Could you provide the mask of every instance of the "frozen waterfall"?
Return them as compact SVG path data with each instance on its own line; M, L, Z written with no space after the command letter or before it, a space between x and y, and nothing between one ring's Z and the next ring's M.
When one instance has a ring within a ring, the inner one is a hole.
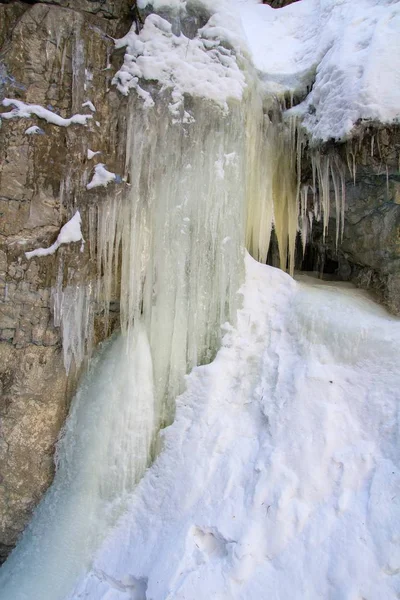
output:
M142 39L131 40L118 84L135 90L128 102L126 192L109 193L105 201L88 208L89 245L97 271L88 282L63 287L63 269L53 292L55 322L62 328L65 366L80 365L92 354L95 310L102 309L106 322L111 302L118 300L121 328L95 353L81 382L57 448L56 478L0 574L0 600L204 600L255 600L283 589L281 598L376 598L380 583L389 600L399 577L396 542L390 531L390 519L397 520L399 512L379 490L382 479L394 474L389 492L396 498L399 473L393 462L398 455L396 394L400 384L396 363L400 347L399 322L364 298L345 289L315 287L314 282L297 283L285 272L294 273L296 241L300 235L304 250L315 220L321 221L326 234L331 210L336 210L337 242L344 229L344 166L337 152L308 147L304 131L284 98L264 93L245 55L219 42L220 30L191 39L175 35L168 21L152 14L144 26ZM259 265L245 251L265 264L273 228L278 242L281 270ZM347 530L355 564L330 558L342 548ZM362 588L365 570L357 558L365 548L373 580L369 589ZM306 149L310 157L312 185L302 183L302 157ZM315 588L300 589L308 561L314 574ZM158 77L143 50L145 43L156 54ZM162 79L176 58L174 87ZM177 74L188 62L189 92ZM351 527L353 513L366 519L358 528ZM353 577L354 596L340 594ZM338 581L334 596L324 585L330 580ZM311 549L319 543L321 571ZM387 517L379 516L378 499L387 509ZM294 573L292 588L286 572ZM215 95L200 92L203 85ZM221 101L219 85L226 95Z

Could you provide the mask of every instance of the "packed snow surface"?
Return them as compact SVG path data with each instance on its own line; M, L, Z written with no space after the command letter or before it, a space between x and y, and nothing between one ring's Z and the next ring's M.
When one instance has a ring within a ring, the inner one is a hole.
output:
M212 364L195 368L187 379L187 391L178 399L175 423L163 432L163 451L133 493L128 511L101 548L88 575L78 584L69 599L114 600L196 600L212 598L218 600L315 600L319 598L395 600L400 592L400 499L399 374L400 323L362 293L345 285L325 285L304 276L298 283L281 271L259 264L248 257L246 281L236 329L228 326L222 347Z
M79 241L83 240L81 229L81 219L80 212L77 210L73 217L62 227L56 240L49 248L39 248L25 253L27 260L37 256L38 257L54 254L60 245Z
M354 126L360 119L391 123L400 120L400 2L396 0L302 0L277 11L259 0L207 0L183 2L179 0L142 0L141 5L152 5L155 10L168 10L183 15L185 5L194 8L199 5L210 12L210 19L193 40L175 33L167 21L156 15L149 15L139 36L132 31L117 44L127 46L125 62L116 79L119 90L126 92L133 87L142 95L148 105L152 105L152 97L139 84L145 80L157 80L165 87L172 87L180 103L184 93L207 97L223 105L229 98L240 98L247 86L239 67L250 56L267 93L306 99L292 112L298 115L314 141L349 137ZM223 42L231 46L232 50L225 50Z

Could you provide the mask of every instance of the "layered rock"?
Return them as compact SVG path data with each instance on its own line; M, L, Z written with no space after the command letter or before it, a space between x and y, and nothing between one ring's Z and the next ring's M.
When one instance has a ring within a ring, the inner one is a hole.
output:
M73 372L68 379L63 365L60 330L54 327L51 306L51 290L55 287L88 280L92 268L88 243L82 253L79 244L61 247L56 255L28 260L23 252L53 243L60 228L79 206L84 222L83 234L87 237L87 214L91 206L106 194L105 188L85 189L97 162L104 162L113 172L122 173L124 169L123 135L119 135L125 116L122 97L115 92L111 81L118 59L113 56L113 39L127 32L130 2L126 0L92 2L88 0L61 0L41 3L12 2L0 4L0 99L9 98L41 106L63 117L79 114L92 115L86 126L77 124L61 127L34 116L30 118L1 118L11 107L0 107L0 391L0 560L6 556L52 478L54 445L65 417L76 377ZM88 160L88 149L102 153ZM26 133L33 126L37 126L37 134ZM89 100L93 105L81 106ZM99 328L99 340L104 332Z

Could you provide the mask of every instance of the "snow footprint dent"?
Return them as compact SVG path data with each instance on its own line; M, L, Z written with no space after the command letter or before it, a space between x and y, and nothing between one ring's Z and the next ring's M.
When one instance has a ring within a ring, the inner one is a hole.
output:
M228 554L227 544L233 543L229 540L226 540L215 527L209 527L203 528L196 526L194 526L191 531L195 547L198 551L197 562L200 564L213 559L224 559Z
M101 597L105 600L113 598L117 599L123 596L125 598L127 593L129 596L129 600L147 600L148 577L141 577L137 578L132 575L127 575L121 579L117 579L111 576L100 569L98 569L95 574L100 581L106 583L109 587L109 592L106 592L106 595Z

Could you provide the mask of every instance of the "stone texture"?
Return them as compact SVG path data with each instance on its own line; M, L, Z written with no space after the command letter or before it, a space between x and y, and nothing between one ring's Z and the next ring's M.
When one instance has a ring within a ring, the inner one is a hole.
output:
M11 36L12 30L21 15L28 9L28 5L22 2L16 1L9 3L0 3L0 50L4 44ZM0 72L0 79L1 77L1 70Z
M361 287L369 289L395 314L400 314L400 127L369 126L365 129L360 128L353 140L341 145L334 145L326 150L338 152L344 165L348 163L355 165L355 175L346 167L346 204L344 234L338 248L335 247L334 233L336 229L336 219L332 217L329 224L329 234L324 242L320 226L314 229L312 245L317 268L323 269L326 262L337 265L336 273L340 279L350 280Z
M6 341L0 341L0 385L1 389L0 408L1 429L0 436L0 560L5 558L25 524L27 517L39 500L51 480L54 471L53 458L54 444L67 411L67 383L59 350L53 345L24 345L19 349ZM35 326L40 331L38 343L41 344L46 336L47 316L44 311L42 323ZM2 329L2 339L6 337Z
M130 13L130 8L134 1L126 0L23 0L24 3L29 5L40 4L56 5L65 8L71 9L78 12L85 12L111 19L123 19L128 17ZM14 5L14 0L3 0L4 5Z
M111 171L123 174L124 162L125 100L111 86L111 79L122 58L113 53L113 38L125 34L131 23L126 19L131 2L126 0L95 2L87 0L61 0L41 3L0 3L0 99L7 97L42 105L66 118L76 113L91 113L81 105L89 99L97 109L87 126L57 127L37 118L1 120L0 137L0 562L14 544L35 506L52 479L54 445L65 416L77 376L73 371L67 379L62 362L60 331L54 327L51 309L51 290L57 282L64 284L86 282L95 268L90 257L90 239L86 243L84 252L80 252L80 243L60 248L56 255L28 261L23 252L54 242L60 228L79 207L82 216L84 237L88 238L88 214L91 208L107 194L104 188L87 191L86 187L96 162L104 162ZM37 124L43 131L42 135L25 135L26 128ZM96 322L96 342L106 335L101 323ZM102 152L91 161L87 159L87 148ZM0 107L0 114L11 109Z

